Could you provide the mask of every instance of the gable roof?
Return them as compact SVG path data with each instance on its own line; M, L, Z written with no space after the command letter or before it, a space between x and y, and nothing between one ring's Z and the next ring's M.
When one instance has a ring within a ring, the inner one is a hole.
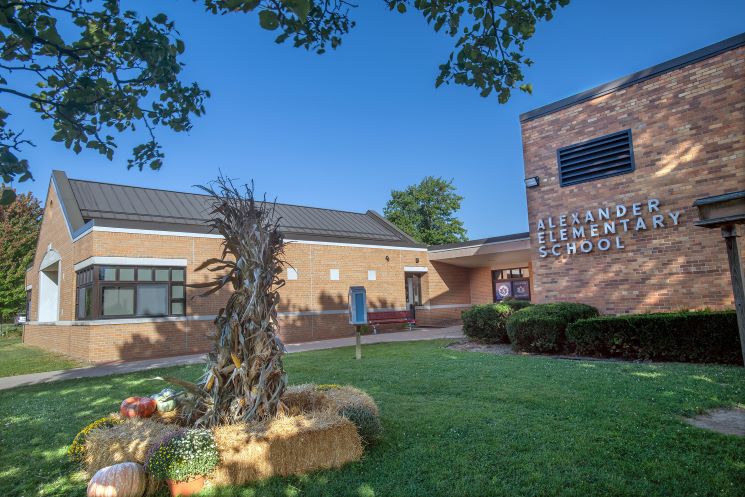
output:
M206 224L210 217L212 198L205 194L188 193L67 178L63 171L54 171L52 179L61 195L65 197L64 208L72 233L86 226L93 226L193 233L209 233L210 229ZM357 244L368 244L403 247L424 247L374 211L362 213L276 203L276 211L286 238L291 239Z

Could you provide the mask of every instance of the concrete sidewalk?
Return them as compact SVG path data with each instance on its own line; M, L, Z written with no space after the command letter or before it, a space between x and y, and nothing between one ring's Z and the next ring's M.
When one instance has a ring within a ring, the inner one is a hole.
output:
M178 356L146 360L114 363L66 370L45 372L14 376L0 378L0 391L22 386L80 378L97 377L134 372L151 369L200 363L204 361L204 353L194 355ZM446 338L458 338L463 337L461 325L442 328L418 328L411 331L383 333L376 335L363 335L362 344L427 340ZM293 344L286 345L287 352L291 353L336 348L355 345L355 336L343 338Z

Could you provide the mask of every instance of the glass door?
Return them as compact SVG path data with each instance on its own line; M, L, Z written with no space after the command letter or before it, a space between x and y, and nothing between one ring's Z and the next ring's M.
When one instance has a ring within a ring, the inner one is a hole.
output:
M405 273L405 287L407 308L411 309L414 307L422 305L421 292L421 274L417 273Z

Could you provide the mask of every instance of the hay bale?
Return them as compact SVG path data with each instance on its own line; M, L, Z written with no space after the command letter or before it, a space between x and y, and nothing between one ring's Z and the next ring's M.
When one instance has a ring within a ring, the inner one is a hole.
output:
M282 400L291 415L299 415L303 413L316 412L324 411L335 407L329 400L324 392L317 390L316 385L310 384L305 384L288 387L282 396Z
M363 449L360 437L353 423L329 411L295 416L280 417L264 422L251 425L241 424L221 426L214 430L216 443L220 452L221 463L209 478L215 485L239 485L276 476L298 475L322 469L336 468L362 457Z
M352 386L340 386L342 387L328 389L323 392L328 400L334 407L337 413L349 407L360 406L372 412L375 416L379 416L379 409L372 397L365 392Z
M84 462L87 474L89 478L101 468L124 462L133 462L144 464L147 451L151 446L167 435L180 429L179 425L163 423L151 418L127 418L121 423L110 428L98 429L89 432L85 442L86 454ZM158 490L160 483L148 475L148 481L146 495L152 495Z

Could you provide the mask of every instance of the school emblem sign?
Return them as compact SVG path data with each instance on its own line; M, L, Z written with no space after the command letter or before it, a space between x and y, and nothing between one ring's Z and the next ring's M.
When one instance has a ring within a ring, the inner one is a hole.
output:
M539 257L585 254L593 251L604 252L611 250L621 250L625 249L624 236L627 232L637 232L678 226L680 222L681 210L662 210L658 199L652 198L644 202L587 209L582 209L538 219L536 225Z

